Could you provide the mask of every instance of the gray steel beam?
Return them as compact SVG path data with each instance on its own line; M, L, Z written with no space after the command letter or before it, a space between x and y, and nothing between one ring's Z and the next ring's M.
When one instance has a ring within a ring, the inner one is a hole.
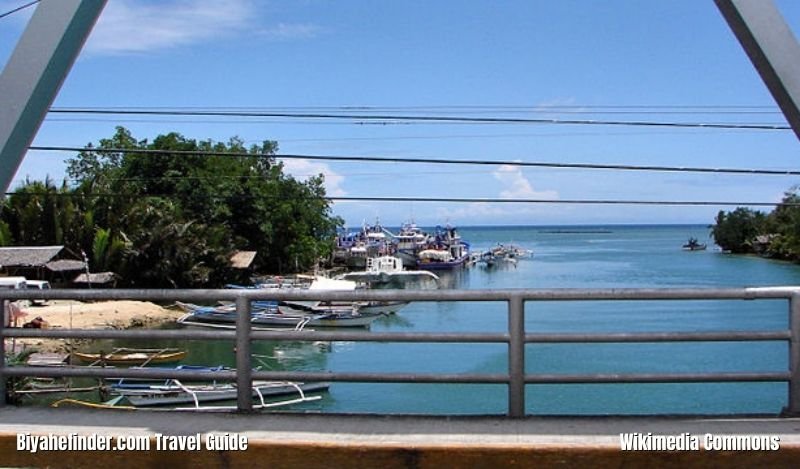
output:
M714 0L720 11L752 62L798 138L800 138L800 46L772 0Z
M508 302L508 327L509 333L508 356L509 381L508 390L508 416L516 418L525 417L525 318L524 299L518 295L513 295Z
M41 0L0 76L0 183L4 192L6 192L28 148L42 123L64 80L104 7L107 0Z
M249 299L241 297L236 299L236 309L237 313L236 324L236 348L235 352L237 372L237 409L242 412L251 412L253 409L252 390L253 384L252 376L251 333L252 329L251 318L251 304Z

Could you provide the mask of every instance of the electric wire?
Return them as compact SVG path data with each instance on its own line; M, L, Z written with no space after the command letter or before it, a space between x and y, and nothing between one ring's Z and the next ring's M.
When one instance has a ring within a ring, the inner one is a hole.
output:
M337 120L381 121L382 125L411 123L510 124L584 125L689 128L759 130L791 130L790 126L778 124L675 122L568 119L540 118L482 117L415 115L370 114L357 113L351 114L284 112L219 111L199 110L116 109L85 108L51 108L49 113L99 115L171 116L204 117L243 117L268 118Z
M21 6L5 12L4 13L0 13L0 19L4 18L10 15L23 10L32 6L40 2L40 0L35 0Z
M455 165L479 165L575 169L632 171L730 174L795 176L800 175L800 170L737 168L721 168L678 166L644 165L577 163L536 162L508 160L448 159L442 158L407 157L355 156L279 154L257 153L145 149L106 148L54 146L30 146L29 150L35 151L74 152L93 152L149 155L218 156L246 158L298 159L305 160L392 163L440 164Z
M434 197L369 196L324 196L320 197L312 196L294 196L290 197L278 196L261 196L237 194L224 195L218 194L210 194L210 198L228 200L246 200L250 199L269 200L317 200L322 199L334 202L412 202L457 203L540 204L575 205L638 205L661 206L730 206L771 207L778 206L795 207L800 206L800 202L717 201L677 200L606 199L554 199L514 198ZM6 192L6 196L20 197L91 198L180 198L179 194L115 193L18 193Z

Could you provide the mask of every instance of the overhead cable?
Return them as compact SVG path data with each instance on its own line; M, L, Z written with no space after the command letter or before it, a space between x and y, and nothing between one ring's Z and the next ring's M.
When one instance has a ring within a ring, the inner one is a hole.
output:
M239 117L301 119L309 119L332 120L341 119L367 121L381 120L383 124L396 123L456 123L479 124L534 124L624 126L723 129L762 130L791 130L790 126L775 124L672 122L640 121L594 120L535 118L487 117L412 115L306 113L227 111L134 109L66 108L51 108L49 113L100 115L194 116Z
M443 203L488 203L521 204L599 205L640 205L663 206L736 206L769 207L777 206L798 207L800 203L729 201L650 200L610 199L579 199L481 198L434 197L354 196L339 196L309 197L295 196L290 197L276 196L263 196L236 194L224 195L211 193L210 198L222 199L297 200L317 200L322 199L334 202L420 202ZM6 196L22 197L97 198L178 198L178 194L106 193L20 193L6 192Z
M227 152L114 148L97 148L54 146L30 146L28 150L41 151L93 152L152 155L213 156L248 158L298 159L328 161L351 161L360 162L438 164L538 167L566 169L614 170L627 171L671 172L710 173L795 176L800 175L800 170L731 168L688 167L676 166L608 164L580 163L534 162L507 160L448 159L440 158L406 157L345 156L335 155L310 155Z
M35 0L21 6L5 12L4 13L0 13L0 19L4 18L10 15L30 7L38 3L39 3L40 0Z

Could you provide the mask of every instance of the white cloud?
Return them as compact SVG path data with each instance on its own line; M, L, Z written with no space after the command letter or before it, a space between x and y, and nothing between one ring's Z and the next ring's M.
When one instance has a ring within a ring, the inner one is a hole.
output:
M87 44L87 51L94 53L113 54L139 53L202 42L241 30L252 18L254 9L250 0L232 0L224 2L209 0L181 0L166 2L146 2L130 0L114 0L107 4Z
M285 40L306 39L315 37L320 33L320 29L318 26L311 24L294 24L278 23L276 26L262 30L261 35L270 39L279 40Z
M482 224L545 224L566 220L573 211L571 207L558 205L542 204L499 203L481 202L455 206L438 208L434 220L447 220L459 224L477 225Z
M558 199L558 193L552 190L540 191L535 190L530 182L524 175L520 167L511 165L501 165L497 170L493 172L493 176L502 183L505 189L501 191L499 195L501 198L516 199Z
M275 27L262 26L263 15L253 0L229 0L222 2L214 0L175 0L156 2L148 2L140 0L112 0L105 8L86 46L87 52L96 54L115 55L143 53L213 41L228 37L247 35L264 37L275 40L287 40L314 37L319 29L311 24L294 24L278 23Z
M348 193L341 187L345 177L329 168L328 164L314 162L300 159L288 159L281 160L284 166L284 171L290 174L298 180L304 180L323 173L324 177L326 194L333 197L345 196Z

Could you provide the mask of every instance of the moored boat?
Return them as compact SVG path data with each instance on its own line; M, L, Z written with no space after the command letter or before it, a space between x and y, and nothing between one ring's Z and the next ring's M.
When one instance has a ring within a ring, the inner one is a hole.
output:
M173 349L140 349L118 348L109 353L94 353L72 352L72 355L78 360L87 364L99 364L119 366L141 366L151 364L157 364L174 363L179 361L186 357L187 353L185 350Z
M683 245L683 250L694 251L705 250L707 247L707 245L698 241L697 238L690 237L687 242L687 243Z
M176 380L171 380L168 384L151 386L137 389L110 388L109 393L117 395L124 395L131 404L137 407L173 406L184 404L193 404L197 407L202 403L236 400L238 391L236 385L232 383L222 384L218 383L191 385L185 385ZM255 381L253 385L252 396L261 400L267 398L292 395L296 394L305 400L305 394L327 391L330 383L302 383L263 381Z
M368 288L377 287L394 287L405 288L407 284L412 283L416 286L432 284L434 290L438 285L438 276L426 270L406 270L402 258L395 256L382 256L375 258L371 258L367 260L367 266L364 271L348 272L337 277L337 279L347 280L366 284Z

